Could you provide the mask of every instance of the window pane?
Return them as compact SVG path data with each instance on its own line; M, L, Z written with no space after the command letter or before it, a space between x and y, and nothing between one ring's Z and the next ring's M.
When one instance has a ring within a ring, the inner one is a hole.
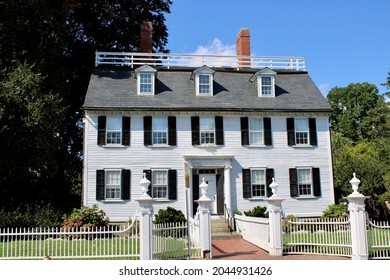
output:
M256 144L263 144L263 120L260 118L250 118L249 121L249 140L251 145Z
M204 117L200 118L200 139L201 144L214 144L215 142L215 124L214 120L216 120L212 117Z
M298 144L308 144L308 123L307 119L297 119L296 118L295 123L296 142Z
M210 130L214 131L215 125L214 118L212 117L201 117L200 120L200 130L203 131L207 130L210 131Z
M109 144L120 144L121 142L121 135L122 121L122 117L120 116L109 116L108 118L107 116L106 136L106 143Z
M107 120L106 129L109 130L121 130L122 124L122 117L120 116L109 116L108 118L107 116Z
M158 198L167 198L167 191L168 187L167 184L168 182L167 171L163 170L161 171L153 171L152 175L153 187L153 197Z
M298 181L299 191L299 195L310 195L312 194L311 175L311 169L298 169Z
M265 171L263 170L252 170L251 173L252 179L251 177L252 187L252 196L255 197L262 197L266 196L265 174Z
M267 85L270 86L271 84L271 77L262 77L261 80L263 86Z
M168 128L167 119L166 117L153 117L152 123L153 135L153 144L166 144L167 142L167 132Z
M210 75L199 75L199 93L210 93Z
M106 193L105 195L106 199L119 199L121 196L121 172L119 171L106 171L106 183L105 190L106 188Z
M148 73L141 73L140 76L140 93L151 93L152 91L152 74Z

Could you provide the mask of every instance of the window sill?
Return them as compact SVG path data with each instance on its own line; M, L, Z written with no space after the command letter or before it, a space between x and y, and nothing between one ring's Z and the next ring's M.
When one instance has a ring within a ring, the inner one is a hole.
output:
M200 145L196 145L196 147L201 148L215 148L219 146L215 144L202 144Z
M106 144L104 145L100 145L104 148L122 148L129 147L121 144Z
M166 198L155 198L153 199L157 202L170 202L170 200Z
M266 148L271 147L271 145L257 144L254 144L250 145L244 145L245 147L250 148Z
M105 199L107 200L102 200L103 203L114 203L123 202L126 200L120 199Z
M317 147L309 144L297 144L299 145L294 145L291 147L296 148L312 148Z
M155 144L151 145L148 145L149 148L170 148L173 146L166 144Z
M254 198L250 198L247 200L252 201L262 201L268 198L269 197L252 197Z
M318 197L314 196L301 196L297 197L295 197L293 198L300 200L311 199L315 199Z

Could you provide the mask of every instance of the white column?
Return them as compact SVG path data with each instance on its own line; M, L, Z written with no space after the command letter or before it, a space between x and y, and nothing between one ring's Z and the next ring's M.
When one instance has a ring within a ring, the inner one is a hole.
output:
M270 185L271 190L272 188L273 195L267 199L268 205L269 223L270 245L270 249L269 251L270 255L279 256L283 256L283 249L282 226L282 219L283 213L282 204L283 199L277 196L277 190L278 186L273 177L273 181Z
M350 182L354 191L352 194L346 197L349 202L348 208L350 216L351 233L352 249L352 260L368 260L368 246L367 239L366 218L365 205L364 201L370 196L364 196L358 192L358 187L360 180L356 178L356 174L354 173L353 178Z
M230 215L233 215L232 211L233 211L232 207L231 188L231 170L232 166L231 166L230 162L227 162L224 167L224 195L226 207L229 209L230 213Z
M147 190L150 182L146 177L145 173L143 178L139 184L141 185L143 193L140 198L135 200L139 203L140 209L140 260L152 260L153 256L153 237L152 233L153 227L152 229L153 211L153 205L154 199L147 194Z
M213 200L210 199L207 195L207 190L208 186L205 181L203 177L203 182L199 187L202 195L197 201L199 207L199 211L200 241L200 246L203 256L209 255L209 258L212 258L212 250L211 227L211 213Z

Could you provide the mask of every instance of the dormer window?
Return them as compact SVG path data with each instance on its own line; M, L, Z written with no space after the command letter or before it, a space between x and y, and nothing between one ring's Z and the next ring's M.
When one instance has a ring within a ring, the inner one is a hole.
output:
M140 95L154 95L155 93L155 79L157 70L149 66L145 65L135 70L135 71L137 79L137 94Z
M203 96L212 96L213 94L213 75L215 71L206 66L204 66L194 71L193 75L195 75L195 79L196 95Z
M275 72L268 68L264 68L255 74L255 75L250 79L254 81L257 77L258 96L261 97L275 97L275 78L276 72Z

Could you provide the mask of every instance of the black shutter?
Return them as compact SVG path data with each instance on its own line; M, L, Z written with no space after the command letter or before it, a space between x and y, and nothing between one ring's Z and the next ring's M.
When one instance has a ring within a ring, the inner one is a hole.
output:
M321 196L321 192L320 169L318 168L314 168L312 169L313 185L313 195L316 196Z
M243 198L250 198L251 196L251 174L250 169L242 169L243 183Z
M144 116L144 144L145 146L149 146L152 145L152 117L150 116Z
M149 194L149 196L152 196L152 175L151 172L152 174L151 170L143 170L143 173L147 174L146 175L146 177L151 183L149 184L147 194Z
M309 133L310 145L317 146L317 138L316 123L316 119L314 118L309 118Z
M200 140L199 121L199 117L197 116L193 116L192 118L191 116L191 120L192 138L192 145L200 145Z
M288 146L292 146L295 145L295 131L294 118L287 118L287 136Z
M130 200L130 188L131 174L130 170L126 169L123 169L122 172L122 179L121 194L121 198L124 200Z
M270 197L273 193L272 194L272 189L269 187L272 182L272 178L274 177L274 169L266 169L266 188L267 192L266 193L267 197Z
M195 201L199 199L199 175L197 174L193 174L192 179L192 184L193 190L192 188L193 200L193 213L194 215L197 211L198 203Z
M264 118L263 118L264 136L264 144L268 146L271 146L272 144L272 133L271 122L271 118L266 117Z
M98 129L97 144L100 145L105 145L106 143L106 116L99 116L98 119Z
M293 197L297 197L299 196L298 183L297 173L297 169L293 168L291 168L289 169L290 183L290 196Z
M215 116L215 120L216 134L216 145L224 145L224 136L223 121L223 117L221 116Z
M122 117L122 145L129 146L130 144L130 117Z
M240 118L241 128L241 145L245 146L249 145L249 126L248 117L242 117Z
M177 138L176 121L176 117L172 116L169 116L168 119L168 145L172 146L176 146L177 144Z
M171 200L176 200L177 198L177 171L175 170L169 170L168 173L168 185L169 183L168 190L168 198Z
M105 171L103 170L96 170L96 200L104 200L105 196Z

